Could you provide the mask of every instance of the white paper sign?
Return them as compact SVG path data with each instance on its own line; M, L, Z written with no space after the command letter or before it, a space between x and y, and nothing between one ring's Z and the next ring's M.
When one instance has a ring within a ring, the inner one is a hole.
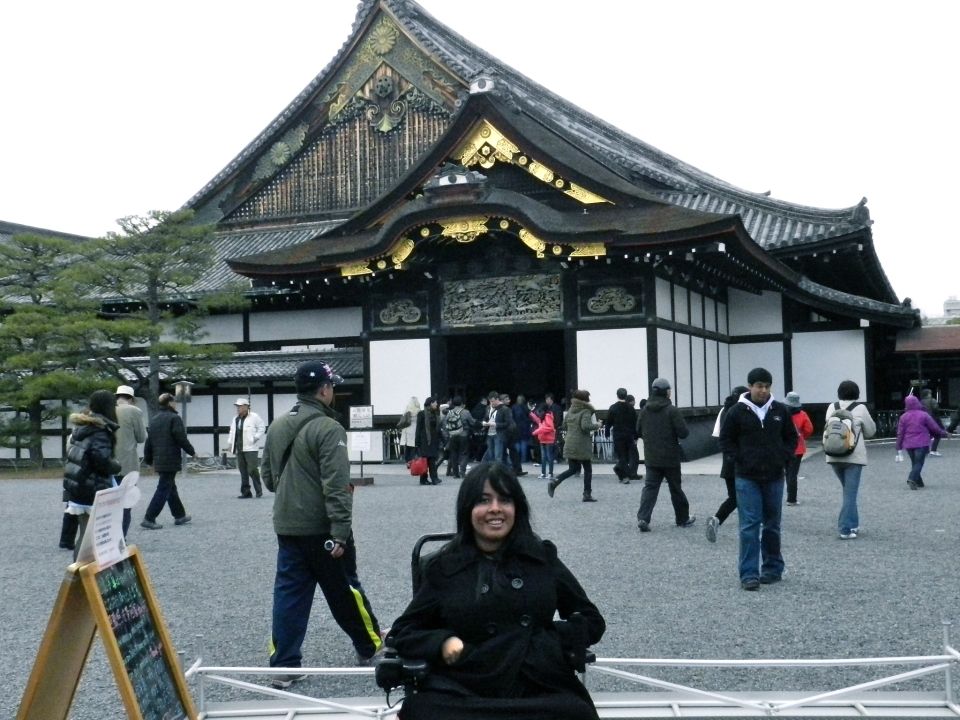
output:
M137 486L139 472L134 471L126 475L119 486L97 492L77 556L77 562L82 564L97 561L99 568L105 568L127 557L127 547L122 530L123 512L125 508L132 508L140 498L141 492Z
M369 406L350 406L350 429L373 428L373 405Z
M371 448L371 437L372 433L366 432L348 432L350 442L349 449L354 452L369 452Z

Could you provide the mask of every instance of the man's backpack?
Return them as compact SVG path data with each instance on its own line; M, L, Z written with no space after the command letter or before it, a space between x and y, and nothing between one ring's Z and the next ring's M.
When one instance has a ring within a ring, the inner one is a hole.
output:
M860 438L859 428L851 412L854 407L861 403L851 403L847 409L841 409L839 401L834 403L834 412L826 421L823 436L823 449L825 454L832 457L846 457L853 453Z
M448 410L445 420L444 428L449 436L456 436L464 434L463 427L462 408Z

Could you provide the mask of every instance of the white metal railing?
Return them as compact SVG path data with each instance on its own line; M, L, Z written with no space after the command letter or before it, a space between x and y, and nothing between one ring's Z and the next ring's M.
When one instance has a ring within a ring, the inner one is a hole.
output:
M594 698L600 717L695 717L728 716L735 710L740 716L785 717L822 713L828 710L835 715L843 708L849 716L891 716L892 709L898 717L923 716L960 717L960 707L954 699L952 673L960 664L960 653L950 645L949 622L943 621L944 642L942 654L928 656L816 659L693 659L599 658L589 666L584 676L605 675L665 692L595 693ZM399 706L389 707L383 698L371 697L350 701L312 697L227 676L264 676L290 674L291 668L235 667L204 666L199 658L185 673L187 677L198 679L200 719L273 717L279 711L275 705L266 713L263 707L222 708L208 702L206 696L207 683L215 683L290 702L284 717L292 720L320 714L354 718L391 718L399 711ZM739 669L881 667L905 666L911 669L837 689L808 693L774 691L722 692L701 689L629 671L622 668L688 668ZM939 673L943 675L943 691L871 693L881 688ZM350 668L297 668L298 674L334 677L355 676L373 676L373 667Z

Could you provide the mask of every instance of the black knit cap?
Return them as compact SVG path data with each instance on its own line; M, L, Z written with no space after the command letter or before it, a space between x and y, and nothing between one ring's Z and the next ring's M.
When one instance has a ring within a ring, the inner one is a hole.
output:
M326 383L337 385L343 382L343 378L337 374L329 364L322 360L305 362L297 367L294 377L294 382L298 392L308 391L317 388Z
M773 380L771 373L767 369L760 367L751 370L747 376L747 381L748 385L752 385L758 382L769 384L772 384Z

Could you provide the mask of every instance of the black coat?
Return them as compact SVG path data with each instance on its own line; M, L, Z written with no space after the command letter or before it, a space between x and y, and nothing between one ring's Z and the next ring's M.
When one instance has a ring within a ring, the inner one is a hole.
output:
M427 565L420 588L402 616L393 623L391 637L401 657L426 659L432 667L421 691L404 702L411 717L454 719L464 717L509 717L596 718L589 695L564 656L567 647L583 650L600 639L605 629L604 620L573 575L558 558L554 544L533 538L515 542L490 559L472 546L449 546ZM457 635L464 643L463 655L452 665L445 664L440 653L444 640ZM566 621L574 612L582 616L574 622ZM557 611L562 621L553 621Z
M175 410L168 408L162 408L151 418L144 450L144 463L152 465L157 472L177 472L182 470L182 458L181 451L185 451L189 456L194 456L196 452L187 437L184 425L180 417Z
M114 487L114 475L120 472L120 465L114 458L115 435L118 425L104 416L93 413L72 414L70 420L75 426L70 438L70 442L67 452L67 461L64 468L64 500L73 502L80 505L92 505L97 491Z
M785 464L794 454L797 443L797 432L787 407L778 401L772 401L762 424L754 411L744 404L751 401L747 399L738 402L726 413L721 426L719 443L725 462L733 462L735 466L735 475L759 482L767 482L782 479Z
M435 458L440 455L441 438L440 433L440 414L431 409L427 408L418 412L415 440L418 453L421 457Z
M675 467L680 465L683 458L679 440L688 436L689 430L680 412L667 397L653 395L638 414L636 431L638 436L644 439L644 461L647 466L656 467Z

